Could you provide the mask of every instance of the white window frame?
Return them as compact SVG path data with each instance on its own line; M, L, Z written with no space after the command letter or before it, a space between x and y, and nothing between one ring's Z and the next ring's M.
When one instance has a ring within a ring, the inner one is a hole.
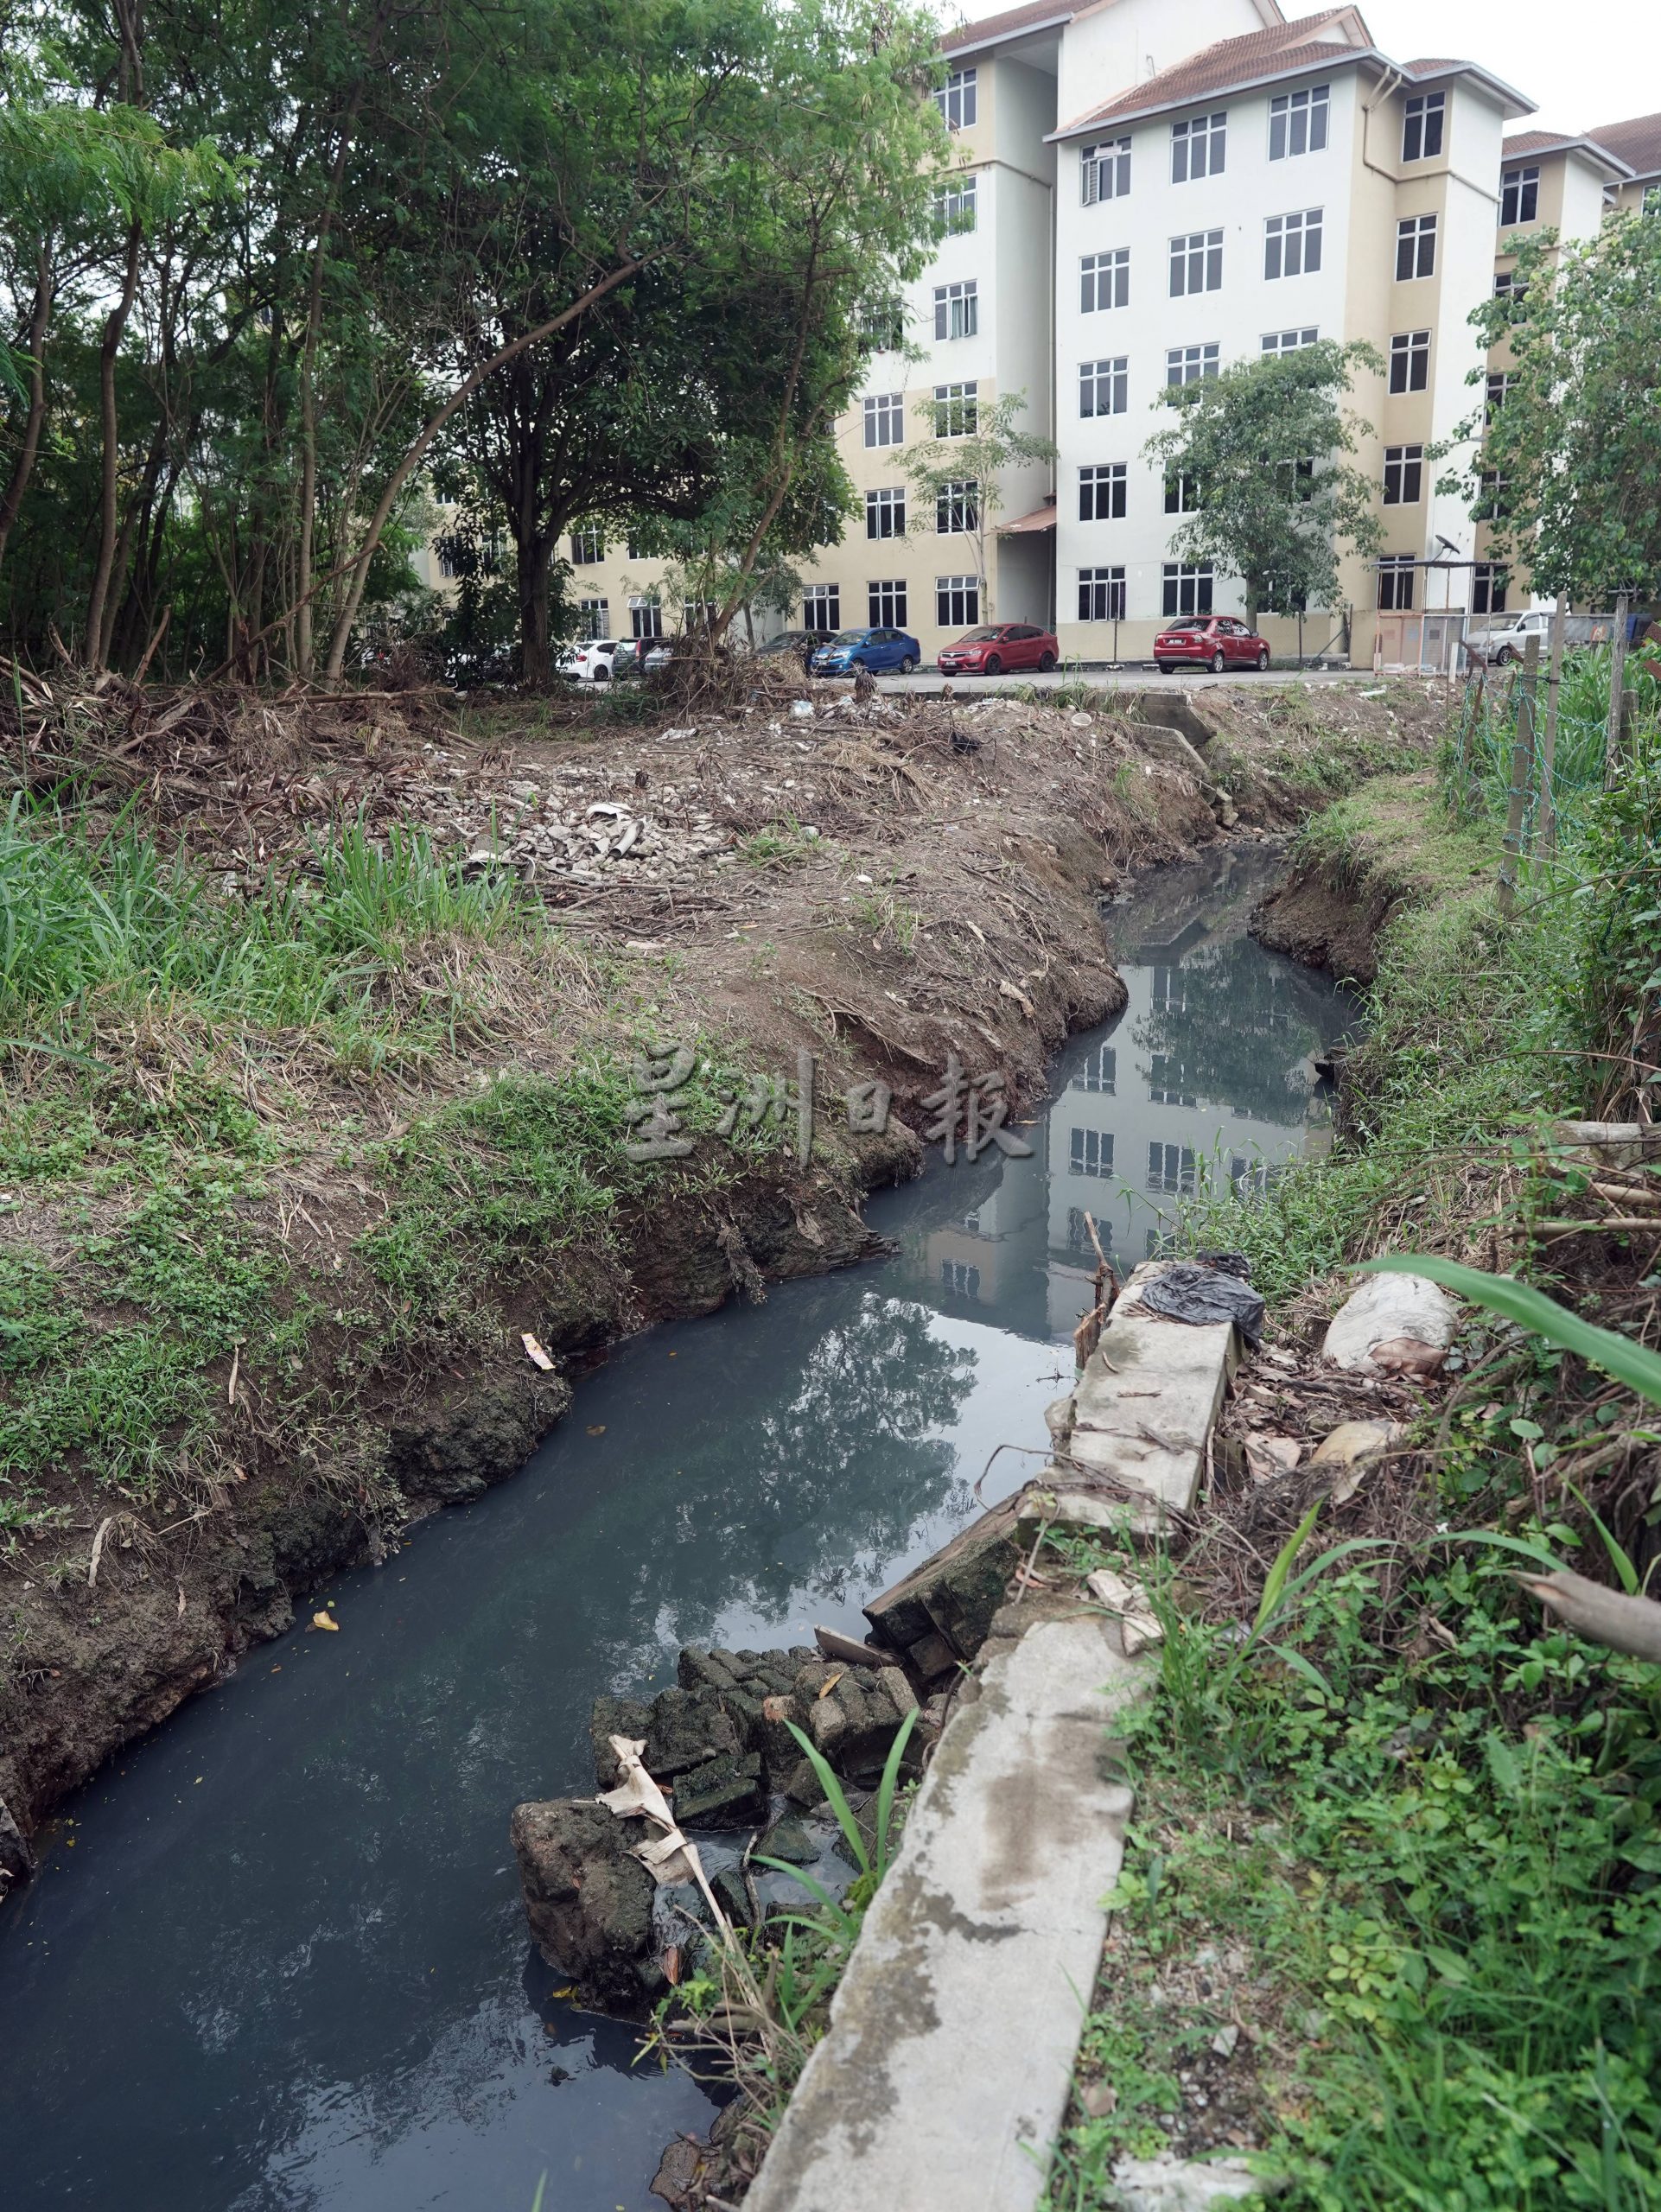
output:
M1424 281L1435 276L1439 225L1437 214L1433 212L1399 219L1397 226L1396 282ZM1410 265L1403 270L1404 257Z
M662 607L660 601L653 594L638 594L630 597L631 636L636 639L659 639L663 637Z
M602 597L586 597L577 600L576 609L579 619L578 639L588 643L610 637L608 599Z
M1525 164L1502 172L1497 223L1499 229L1506 230L1526 226L1538 221L1539 164ZM1509 201L1513 211L1508 215L1505 211ZM1527 212L1522 212L1526 203Z
M1193 1148L1155 1141L1149 1142L1147 1188L1153 1192L1168 1195L1193 1195L1196 1187L1196 1156Z
M948 72L945 85L936 89L932 97L949 132L973 127L977 120L977 70L972 67Z
M1168 621L1187 618L1209 617L1213 612L1215 592L1215 569L1213 564L1173 562L1161 564L1161 620Z
M1264 281L1276 281L1318 272L1321 268L1324 222L1324 208L1313 208L1269 217L1264 223Z
M1113 1133L1088 1128L1073 1127L1070 1129L1068 1175L1103 1179L1110 1179L1113 1176L1114 1141Z
M836 583L818 583L805 586L803 594L802 613L804 628L835 633L842 628L839 585Z
M938 627L963 630L980 624L980 580L975 574L936 577L935 582L936 618Z
M1117 1047L1102 1046L1091 1049L1086 1055L1079 1070L1071 1078L1070 1088L1095 1095L1115 1096L1117 1083Z
M867 395L863 401L863 442L867 448L897 447L904 442L904 392Z
M1128 483L1128 466L1124 462L1082 465L1079 469L1079 521L1125 519Z
M1489 615L1505 613L1510 582L1510 573L1502 563L1492 562L1478 562L1473 564L1472 574L1472 613Z
M604 560L606 548L600 524L584 524L573 529L570 534L570 557L573 567L600 564Z
M977 230L977 175L971 172L958 175L937 190L934 196L934 214L936 221L943 226L947 235L968 235Z
M1166 385L1168 389L1180 389L1210 378L1216 378L1220 372L1220 341L1210 341L1168 349L1166 359Z
M1304 327L1297 329L1263 334L1261 341L1261 353L1266 356L1277 356L1304 349L1319 342L1319 327Z
M1090 419L1128 412L1128 356L1105 357L1079 364L1079 404L1080 419ZM1101 404L1104 392L1107 404Z
M1499 408L1504 404L1514 378L1510 372L1489 372L1486 378L1485 406L1485 422L1492 423Z
M901 486L868 490L864 495L868 539L885 539L903 538L907 534L906 490Z
M1423 500L1424 447L1420 442L1384 447L1383 478L1383 505L1419 505Z
M978 527L979 481L976 479L952 480L941 486L936 493L936 535L971 533Z
M1197 480L1186 472L1179 470L1166 474L1163 487L1163 505L1166 514L1184 515L1199 512L1201 505Z
M1226 110L1174 123L1171 127L1171 182L1176 184L1197 181L1225 173L1226 146Z
M1079 621L1123 621L1125 618L1125 568L1121 564L1081 568L1078 570L1079 615Z
M936 385L933 389L934 434L937 438L964 437L975 435L978 426L978 380L974 378Z
M1418 564L1413 555L1384 555L1378 557L1378 607L1380 612L1411 612L1414 608L1416 592L1415 579ZM1404 586L1405 596L1401 595Z
M1387 390L1391 395L1398 395L1428 390L1431 332L1428 329L1394 334L1391 340Z
M933 288L934 334L936 343L977 336L978 330L977 280L971 277Z
M1441 154L1445 139L1446 93L1435 92L1407 97L1404 105L1402 159L1403 163L1435 159Z
M1080 312L1086 314L1124 308L1129 305L1130 281L1130 249L1122 248L1080 256Z
M1089 206L1127 196L1131 188L1131 138L1128 136L1089 143L1081 149L1081 205Z
M867 582L869 628L891 628L902 631L908 630L907 588L905 579L881 579Z
M1169 279L1171 297L1189 296L1221 289L1224 232L1221 227L1174 236L1169 240Z
M1328 143L1331 86L1324 85L1270 98L1269 158L1276 161L1324 150Z

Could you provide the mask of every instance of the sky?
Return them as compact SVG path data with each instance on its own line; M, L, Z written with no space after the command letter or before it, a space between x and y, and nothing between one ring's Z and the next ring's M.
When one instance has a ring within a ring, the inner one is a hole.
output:
M1400 60L1432 56L1479 60L1538 105L1539 114L1510 127L1576 130L1661 111L1661 0L1359 0L1363 16L1381 50ZM969 21L1000 11L1015 0L956 0ZM1285 16L1293 21L1337 0L1282 0ZM949 22L958 10L951 0L938 10Z

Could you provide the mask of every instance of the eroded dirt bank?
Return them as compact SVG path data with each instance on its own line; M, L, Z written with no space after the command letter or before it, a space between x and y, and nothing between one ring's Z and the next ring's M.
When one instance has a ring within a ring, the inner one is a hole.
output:
M1004 1081L1015 1120L1058 1041L1123 1002L1102 944L1096 901L1130 872L1236 836L1279 832L1339 779L1394 763L1423 741L1431 710L1423 696L1207 694L1189 737L1143 722L1129 702L858 705L819 686L805 715L785 697L629 725L363 699L334 709L178 715L136 708L120 763L82 766L92 830L135 803L235 901L275 874L311 895L320 840L356 823L372 846L419 830L478 879L515 878L549 926L465 950L431 935L383 989L449 1009L438 1040L377 1054L292 1027L261 1030L124 1002L92 1014L96 1072L41 1053L12 1058L7 1250L34 1305L64 1322L6 1374L16 1497L0 1576L8 1662L0 1690L0 1797L25 1834L106 1757L292 1621L296 1600L340 1567L380 1557L413 1519L512 1473L570 1402L570 1373L632 1331L863 1255L862 1193L913 1172L948 1054ZM630 1064L647 1040L684 1041L697 1052L685 1160L632 1166L622 1154ZM718 1135L722 1084L792 1075L801 1052L818 1065L814 1154L798 1161L789 1124ZM168 1368L172 1395L120 1402L101 1428L84 1408L143 1358ZM887 1134L851 1132L842 1096L862 1082L893 1090ZM35 1419L29 1405L78 1404L80 1421ZM37 781L62 772L44 741ZM554 1363L532 1365L527 1331Z

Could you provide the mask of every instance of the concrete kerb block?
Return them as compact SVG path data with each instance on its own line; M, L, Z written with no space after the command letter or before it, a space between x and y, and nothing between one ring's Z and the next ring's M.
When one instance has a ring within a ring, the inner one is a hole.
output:
M896 1862L874 1902L831 2009L828 2033L811 2057L747 2202L748 2212L845 2212L857 2205L905 2207L905 2212L1032 2212L1068 2101L1073 2058L1105 1937L1104 1899L1118 1875L1131 1794L1111 1772L1108 1724L1149 1676L1116 1651L1101 1617L1042 1620L986 1665L979 1698L951 1719L912 1809Z

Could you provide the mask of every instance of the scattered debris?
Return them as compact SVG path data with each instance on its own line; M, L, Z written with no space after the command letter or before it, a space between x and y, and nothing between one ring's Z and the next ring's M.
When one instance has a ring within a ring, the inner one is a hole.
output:
M1094 1570L1086 1579L1086 1587L1108 1612L1119 1619L1122 1643L1126 1657L1136 1657L1143 1649L1164 1641L1164 1631L1142 1586L1106 1568Z
M309 1624L312 1629L330 1632L339 1632L339 1624L327 1611L319 1610L314 1612Z
M521 1341L525 1351L533 1365L542 1371L552 1372L556 1364L532 1332L522 1332Z
M1456 1309L1438 1287L1422 1276L1393 1273L1370 1276L1345 1302L1328 1325L1323 1347L1325 1357L1344 1370L1368 1374L1408 1371L1436 1371L1441 1359L1428 1370L1413 1369L1403 1340L1444 1356L1453 1338ZM1388 1363L1378 1361L1376 1351L1388 1347Z

